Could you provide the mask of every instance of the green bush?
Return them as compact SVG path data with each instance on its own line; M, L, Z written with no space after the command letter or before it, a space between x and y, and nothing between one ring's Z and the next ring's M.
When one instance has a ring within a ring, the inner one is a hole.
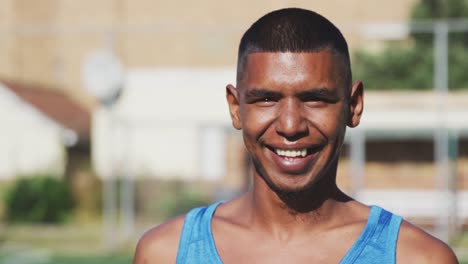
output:
M201 206L207 205L211 203L209 197L204 190L195 184L187 183L180 181L167 181L165 182L160 182L159 184L157 197L154 197L154 205L153 212L156 213L157 217L164 221L179 215L187 213L190 209Z
M184 191L174 196L170 197L170 196L166 197L163 201L163 207L165 207L166 215L167 218L171 218L187 213L191 209L196 207L208 205L211 202L205 197L198 192L188 191Z
M402 43L390 43L380 52L376 53L365 50L358 50L354 55L354 60L353 67L355 79L360 79L364 81L366 89L381 89L385 90L396 89L408 89L423 90L434 89L435 84L433 83L434 69L433 47L434 35L426 33L410 33L410 40ZM453 32L449 34L448 49L448 85L451 90L455 90L468 89L468 78L466 78L466 70L468 67L468 34L465 32ZM421 0L413 7L411 18L417 20L450 19L460 19L468 17L468 0Z
M64 221L66 216L70 213L74 206L71 190L63 180L48 176L36 176L36 177L19 178L7 192L5 197L6 211L6 217L9 222L16 223L20 222L33 223L58 223Z

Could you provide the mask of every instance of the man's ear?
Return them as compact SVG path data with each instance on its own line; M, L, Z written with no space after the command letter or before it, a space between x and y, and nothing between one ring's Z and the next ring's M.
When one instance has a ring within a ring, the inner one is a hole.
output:
M349 103L349 107L348 126L351 127L355 127L359 125L361 117L363 112L364 104L364 90L363 92L364 87L362 82L358 80L353 85L351 89L350 99Z
M240 111L239 98L237 90L233 85L229 84L226 87L226 96L229 108L231 118L232 122L234 128L239 130L242 128L241 124L240 115Z

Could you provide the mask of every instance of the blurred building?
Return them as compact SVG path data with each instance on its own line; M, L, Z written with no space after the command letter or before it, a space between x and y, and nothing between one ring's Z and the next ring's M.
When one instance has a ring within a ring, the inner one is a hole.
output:
M16 82L8 81L1 81L0 86L0 103L2 107L0 114L0 126L2 133L0 140L0 180L7 180L19 175L27 176L36 175L44 175L61 176L76 164L77 159L68 159L72 156L79 155L81 149L89 149L90 135L90 112L77 103L62 92L40 87L33 87Z
M91 106L95 104L83 91L81 69L84 58L95 50L113 48L127 69L151 67L231 67L235 64L238 43L241 35L254 20L267 12L281 7L294 6L308 8L319 12L332 20L342 29L352 48L360 47L363 41L355 27L360 23L379 22L403 22L408 19L411 6L417 0L379 1L366 0L332 1L233 1L221 4L217 1L207 0L193 2L140 0L102 0L98 1L84 0L80 1L66 0L1 0L0 5L0 77L28 83L39 84L69 93L87 106Z
M365 96L365 108L360 126L347 132L348 151L339 172L339 183L343 186L348 186L348 190L354 190L358 199L367 203L379 204L408 218L415 218L421 224L434 224L433 220L448 210L456 211L457 224L468 223L468 103L468 96L466 92L451 93L445 98L446 104L444 109L440 109L440 96L432 92L398 91L400 92L368 92ZM358 168L357 177L352 173L357 169L354 163L360 159L352 156L353 139L362 135L362 163L363 168ZM440 146L437 142L438 133L447 133L445 154L440 156Z
M120 60L130 76L139 69L161 70L171 68L178 68L190 75L198 74L196 70L189 74L190 69L214 69L214 74L235 68L237 48L241 35L252 22L265 13L278 8L296 6L315 10L329 18L343 31L352 49L370 43L362 38L359 25L377 21L384 22L403 22L408 19L411 7L417 0L386 1L377 3L371 0L329 1L235 1L221 4L215 1L182 2L176 1L132 0L104 0L100 1L44 0L37 1L19 0L1 0L0 5L0 78L27 84L32 89L39 86L62 92L69 95L86 109L95 109L97 102L86 91L83 81L83 65L87 58L97 50L112 50ZM228 80L222 80L214 86L203 87L217 92L209 95L224 93L224 85ZM146 94L156 95L172 100L158 85L147 89L159 89ZM200 161L190 160L179 164L193 164L183 170L195 172L193 165ZM210 123L208 115L198 126ZM205 72L204 78L213 78L213 74ZM172 85L171 89L187 89ZM156 83L161 84L168 81L163 79ZM213 110L219 114L227 110ZM213 97L209 102L215 102L218 98ZM136 89L133 84L126 89ZM227 114L223 114L224 121L228 119ZM143 100L146 98L134 98L131 100ZM166 114L159 112L152 115ZM126 93L134 94L134 90Z

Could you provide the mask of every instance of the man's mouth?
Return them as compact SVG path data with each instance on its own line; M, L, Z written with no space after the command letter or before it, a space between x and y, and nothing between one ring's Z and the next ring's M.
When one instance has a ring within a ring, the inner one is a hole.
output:
M286 148L268 146L265 146L269 149L271 154L268 155L282 171L291 174L298 174L302 173L308 169L316 158L318 153L322 150L323 146L321 145L315 145L306 147Z
M302 149L291 150L287 149L274 149L274 151L277 155L288 158L303 157L305 157L307 154L307 148L304 148Z
M291 149L285 149L268 146L269 149L277 155L281 157L289 160L292 159L297 159L304 158L319 151L321 147L320 146Z

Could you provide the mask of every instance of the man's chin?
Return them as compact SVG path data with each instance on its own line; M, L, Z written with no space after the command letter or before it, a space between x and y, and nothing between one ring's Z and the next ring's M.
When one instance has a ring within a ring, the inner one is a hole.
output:
M276 194L281 195L298 194L306 192L311 189L312 184L302 184L294 183L296 184L278 183L274 183L272 182L268 184L271 190L272 189Z
M299 185L271 184L270 187L276 194L284 203L292 212L297 213L304 213L313 211L320 207L327 198L330 190L327 189L326 186L321 186L320 182L316 183L312 182L312 183L304 185Z

